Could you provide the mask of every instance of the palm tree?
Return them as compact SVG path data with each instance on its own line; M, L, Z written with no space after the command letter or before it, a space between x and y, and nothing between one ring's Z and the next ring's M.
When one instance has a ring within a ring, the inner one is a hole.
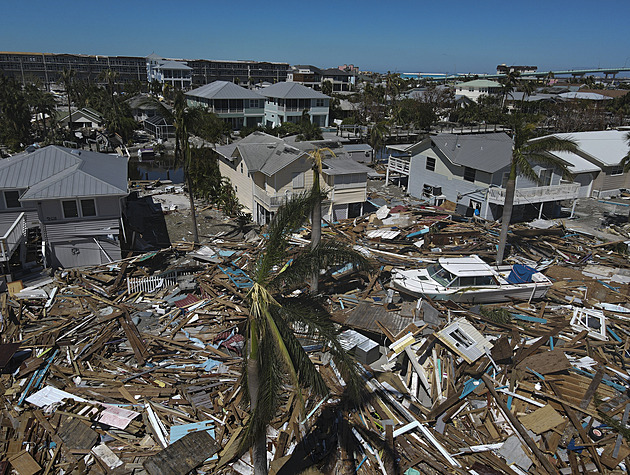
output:
M334 152L328 148L318 148L308 153L313 163L313 190L317 195L321 195L321 191L320 178L322 174L322 162L325 157L324 154L329 153L334 157ZM319 244L321 240L321 210L322 200L320 200L314 205L311 217L311 249L315 249ZM315 295L318 293L319 273L319 269L312 275L311 286L311 294Z
M565 178L569 178L571 175L568 170L566 163L548 152L557 151L568 151L575 152L578 148L574 141L551 136L539 138L535 138L536 123L528 123L525 116L521 114L515 114L511 119L513 145L510 170L506 188L498 250L496 258L497 265L501 265L504 257L508 231L513 209L516 179L517 175L522 176L538 183L540 179L533 168L534 162L550 166L560 170Z
M388 125L386 121L381 121L376 124L371 128L369 132L368 143L372 148L372 164L376 163L376 153L385 145L386 137L389 131Z
M333 265L352 263L362 269L369 269L369 264L362 256L339 241L325 240L313 249L304 249L293 257L290 267L284 266L289 259L289 237L300 228L325 195L312 189L304 194L294 196L279 209L268 228L266 245L253 270L253 285L247 296L249 310L246 338L243 385L250 404L250 416L241 441L241 449L253 448L254 474L267 474L265 434L268 426L275 416L288 383L297 394L297 400L303 415L304 401L301 388L310 387L312 392L322 397L328 394L326 384L302 347L294 332L298 331L306 337L319 341L326 345L343 376L351 399L359 401L362 385L353 361L340 345L335 328L327 313L316 299L303 293L298 297L284 297L282 292L303 284L315 271Z
M67 95L68 117L68 127L71 131L72 129L71 104L71 96L74 92L74 81L76 74L75 70L69 69L64 68L61 73L61 79L64 85L65 90Z
M499 79L499 81L502 85L503 95L502 105L502 109L505 109L507 99L508 95L512 95L512 93L515 89L519 83L520 71L510 70L506 75Z

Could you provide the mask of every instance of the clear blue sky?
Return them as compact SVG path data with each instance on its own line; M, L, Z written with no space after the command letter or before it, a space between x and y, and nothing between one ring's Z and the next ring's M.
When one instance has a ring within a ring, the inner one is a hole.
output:
M80 1L3 0L0 16L0 50L145 56L153 52L165 57L185 58L266 60L331 67L350 62L365 70L407 72L493 72L498 63L537 65L539 70L630 66L630 0L535 0L515 2L508 0L434 0L294 1L209 0L153 1L130 0Z

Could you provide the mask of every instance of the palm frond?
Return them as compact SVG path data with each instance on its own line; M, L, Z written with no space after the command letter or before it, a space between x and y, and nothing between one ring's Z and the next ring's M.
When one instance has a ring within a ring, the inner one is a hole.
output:
M549 136L530 140L527 144L526 148L528 151L541 153L546 152L559 151L576 152L578 148L576 142L571 139L564 139L553 136Z
M363 399L365 385L357 366L356 362L352 356L343 349L338 339L338 331L330 319L330 315L320 304L318 300L306 294L302 294L298 297L284 299L280 301L282 310L281 315L287 323L299 324L302 331L310 337L327 345L332 356L347 385L347 392L350 396L349 401L354 404L359 402Z
M293 330L279 314L275 320L278 329L283 339L294 366L297 370L298 378L301 385L312 388L319 395L324 396L328 393L328 389L323 379L313 363L295 335Z
M256 282L266 282L271 275L273 267L282 264L287 254L288 250L287 241L291 234L298 230L304 223L310 214L313 207L325 195L319 191L311 190L298 195L295 195L284 204L278 211L271 222L267 230L268 236L266 247L266 251L260 257L256 265L254 276Z
M372 268L371 262L361 254L342 242L330 239L321 240L320 244L313 249L305 251L296 256L290 266L282 272L273 277L269 282L271 287L278 288L282 285L292 286L295 285L300 285L307 281L314 272L319 272L320 269L326 269L332 266L340 265L351 264L359 271L368 270Z

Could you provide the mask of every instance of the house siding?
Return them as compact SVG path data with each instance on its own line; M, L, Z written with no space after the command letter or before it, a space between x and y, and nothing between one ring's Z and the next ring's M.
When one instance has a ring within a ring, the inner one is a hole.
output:
M249 172L245 163L241 158L235 158L233 163L229 163L226 159L219 157L219 169L221 176L229 179L233 187L238 198L240 204L244 206L244 212L253 213L253 199L252 184L249 178ZM243 172L240 171L241 163L243 166Z

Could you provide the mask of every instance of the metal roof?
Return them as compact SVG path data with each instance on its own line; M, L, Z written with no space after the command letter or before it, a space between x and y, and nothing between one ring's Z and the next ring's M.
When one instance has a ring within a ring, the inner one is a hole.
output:
M568 163L568 169L571 174L575 174L593 172L598 172L602 170L600 168L584 158L572 152L562 151L555 151L550 153L555 156Z
M483 79L479 79L478 80L456 83L456 87L469 87L482 88L480 87L487 88L500 88L501 84L497 82Z
M600 131L577 132L565 134L554 134L554 136L565 139L571 139L576 142L580 153L605 166L618 166L626 155L630 150L627 140L627 131L610 130Z
M506 133L498 133L463 135L455 134L439 134L429 139L453 164L472 168L492 174L510 164L512 152L512 140Z
M188 96L209 99L252 99L265 100L264 96L248 89L242 87L231 82L223 81L215 81L190 91L185 94Z
M330 158L332 159L327 159L322 162L324 167L321 173L328 175L339 175L367 173L371 172L373 169L361 164L354 160L349 158L345 159L337 158Z
M29 153L25 152L0 161L0 189L13 189L28 188L20 200L51 199L58 198L108 195L127 196L127 158L81 150L77 150L51 145Z
M279 82L261 90L261 93L266 97L286 99L307 99L330 98L327 95L298 83L292 82Z
M159 63L156 67L156 69L180 70L191 70L194 69L180 62L171 60L170 60Z

